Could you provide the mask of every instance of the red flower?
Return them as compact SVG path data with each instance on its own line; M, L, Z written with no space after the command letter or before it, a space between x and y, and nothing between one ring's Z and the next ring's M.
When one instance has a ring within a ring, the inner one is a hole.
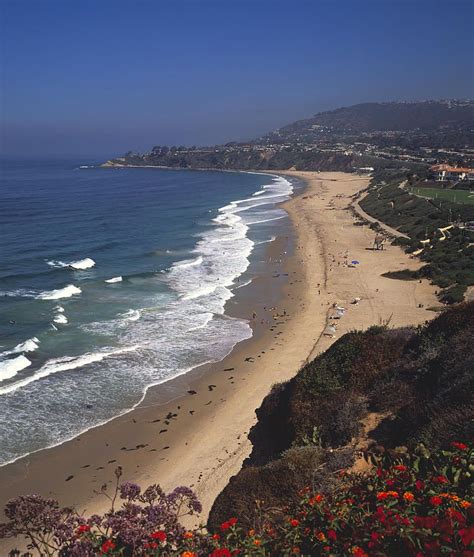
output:
M403 472L407 470L407 467L404 465L395 465L393 468L396 470Z
M297 527L300 523L299 520L295 519L291 519L290 521L290 525L293 527Z
M466 546L466 547L470 545L474 539L474 527L467 527L469 528L464 528L459 530L458 533L464 546Z
M156 539L160 541L161 542L165 542L167 537L165 532L163 531L155 531L157 532L153 532L150 536L152 539Z
M414 521L414 525L418 528L420 528L433 529L436 525L438 521L435 517L427 517L415 516Z
M232 557L232 555L230 551L226 548L216 548L210 555L210 557Z
M145 543L143 547L146 549L156 549L158 548L158 544L155 542L147 542L149 543Z
M327 533L327 537L332 540L335 541L337 540L337 534L335 530L333 529L329 529Z
M421 491L422 490L425 488L425 482L421 480L417 480L416 479L415 484L416 489Z
M441 505L442 501L443 501L441 497L437 496L432 496L430 499L430 504L434 506L438 506Z
M82 534L90 531L92 527L86 524L83 524L78 527L76 533L78 534Z
M379 534L376 532L372 532L371 535L371 540L373 541L377 541L379 537Z
M446 513L448 517L462 525L465 523L465 519L464 515L455 509L454 508L450 508Z
M455 441L451 443L451 446L457 449L464 451L468 449L468 446L463 443Z
M219 534L214 534L212 537L212 539L217 540L221 539L220 538Z
M395 483L395 481L390 479L389 478L386 482L387 487L393 487Z
M101 548L101 552L105 554L112 550L116 547L116 544L111 540L107 540L102 544Z
M237 522L237 518L234 517L223 523L222 523L220 527L222 531L224 531L230 528L236 524Z
M437 484L445 484L449 483L449 481L445 476L441 475L433 477L432 481Z

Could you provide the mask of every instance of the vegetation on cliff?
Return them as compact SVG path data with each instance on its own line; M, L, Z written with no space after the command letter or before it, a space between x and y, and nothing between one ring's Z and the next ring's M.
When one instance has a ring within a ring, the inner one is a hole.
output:
M393 278L410 279L428 278L443 290L440 294L441 299L449 303L462 301L466 288L474 283L474 232L468 223L474 220L474 206L452 203L443 199L425 199L412 194L408 187L410 183L419 181L421 177L410 174L382 170L375 173L366 196L361 200L360 205L367 213L410 237L409 241L401 238L395 241L406 247L408 253L415 253L425 264L421 270L416 272L406 271L388 274Z
M431 453L422 447L411 453L373 457L374 470L363 476L340 471L338 487L330 494L323 494L308 485L297 494L297 503L288 508L279 522L262 513L254 527L248 528L234 516L221 523L213 534L200 529L186 530L178 524L177 517L194 513L197 503L189 493L181 493L179 497L161 494L158 486L151 486L142 493L137 485L126 483L116 489L122 506L101 517L96 515L86 519L75 514L69 509L60 509L55 501L33 496L20 498L8 504L9 529L29 536L38 554L74 557L111 556L183 557L280 556L353 555L361 557L390 555L394 556L451 555L471 556L474 537L473 512L470 489L472 482L473 450L466 444L456 440L445 450Z
M249 434L254 448L241 471L235 476L217 499L211 511L209 525L215 529L231 512L250 527L261 511L278 513L293 500L297 491L309 485L325 494L338 484L337 471L351 466L356 455L355 442L361 435L370 437L375 444L391 449L402 445L412 449L421 442L431 449L437 449L459 438L470 438L473 433L474 408L472 402L474 355L474 303L465 303L445 312L421 329L389 329L375 326L365 332L354 332L345 335L324 353L308 364L289 382L275 386L257 412L258 422ZM265 501L257 508L255 500Z

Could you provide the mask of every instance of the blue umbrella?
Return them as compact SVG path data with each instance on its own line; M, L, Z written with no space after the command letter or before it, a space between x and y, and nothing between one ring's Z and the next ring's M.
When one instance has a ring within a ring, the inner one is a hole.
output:
M354 259L351 263L355 265L360 263L358 262L360 261L355 260Z

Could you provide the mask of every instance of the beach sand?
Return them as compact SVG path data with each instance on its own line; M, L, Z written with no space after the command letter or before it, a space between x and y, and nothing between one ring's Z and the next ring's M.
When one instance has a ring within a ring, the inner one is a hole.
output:
M266 271L229 304L228 313L251 319L254 310L257 315L253 321L254 337L240 344L221 362L207 366L160 386L151 388L141 406L60 446L35 453L0 469L0 505L17 494L35 493L58 498L61 504L75 505L79 511L96 512L108 509L108 500L98 492L106 482L112 488L115 466L123 466L123 479L146 485L159 482L167 491L178 485L190 485L198 494L204 509L198 520L204 522L214 500L232 476L237 473L251 449L247 434L256 420L255 412L272 385L291 378L306 361L313 358L348 331L385 323L395 326L420 324L436 314L426 308L439 305L432 286L426 281L399 281L381 277L382 272L420 268L420 262L410 258L398 247L387 245L384 251L371 251L375 233L367 226L355 226L350 208L351 196L367 186L369 179L351 174L304 172L284 172L303 180L308 184L303 192L284 204L294 226L294 239L280 237L268 247ZM334 302L348 310L337 323L337 330L333 338L325 335ZM345 266L346 261L358 260L360 264ZM285 257L292 241L294 245L293 253ZM356 297L361 299L357 305L350 304Z

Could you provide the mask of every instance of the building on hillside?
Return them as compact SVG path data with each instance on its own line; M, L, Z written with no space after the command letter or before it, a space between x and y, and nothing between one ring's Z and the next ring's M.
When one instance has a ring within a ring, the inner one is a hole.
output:
M356 169L356 171L357 173L362 175L371 176L371 175L374 170L374 168L372 167L360 167Z
M474 169L461 167L455 167L445 164L439 164L431 167L430 169L434 176L436 181L466 181L464 180L474 181Z

